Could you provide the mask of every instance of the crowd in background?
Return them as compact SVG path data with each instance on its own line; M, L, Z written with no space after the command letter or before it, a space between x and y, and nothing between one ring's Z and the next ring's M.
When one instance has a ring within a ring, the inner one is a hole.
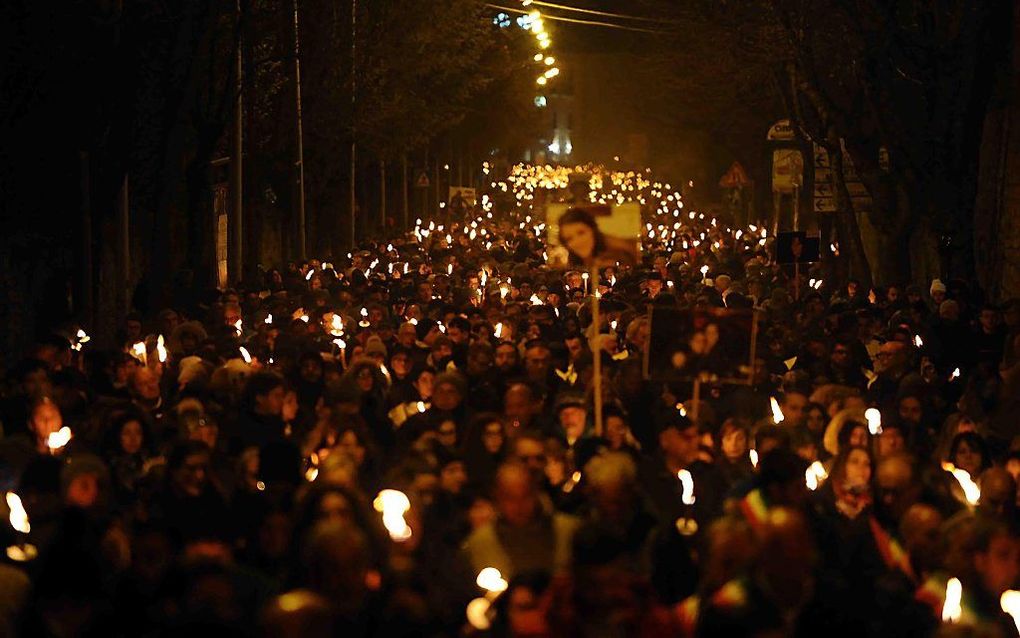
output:
M666 242L646 236L640 265L603 268L596 287L588 272L549 269L542 232L518 219L496 214L365 243L353 254L287 265L227 290L175 289L172 306L120 318L116 345L100 349L80 325L42 336L7 374L0 412L0 488L23 504L27 520L0 525L8 556L0 567L0 633L40 636L236 635L293 636L622 636L935 635L955 621L1003 636L1018 633L999 598L1017 585L1020 551L1016 512L1020 454L1020 303L991 306L970 282L934 280L928 288L892 285L870 289L776 263L768 233L690 218ZM651 334L649 308L757 310L757 350L744 384L703 379L695 403L692 379L646 375L641 363ZM595 427L593 370L600 359L602 417ZM600 326L592 326L592 301L598 295Z

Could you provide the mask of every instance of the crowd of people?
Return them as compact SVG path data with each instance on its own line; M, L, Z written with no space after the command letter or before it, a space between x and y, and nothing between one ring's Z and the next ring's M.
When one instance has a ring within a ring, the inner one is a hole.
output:
M969 282L934 280L927 291L911 286L865 287L778 265L767 232L690 214L645 233L641 263L588 272L548 268L542 227L497 207L460 221L422 221L409 233L365 243L349 255L291 264L225 291L178 290L169 308L121 317L114 347L99 348L82 325L42 336L7 374L1 410L0 475L10 517L0 531L8 551L0 569L0 634L47 636L181 635L197 631L240 636L623 636L936 635L963 625L992 636L1018 634L1003 594L1017 585L1020 551L1017 518L1020 303L992 306ZM694 396L693 379L646 373L642 361L651 336L649 308L732 308L759 314L756 353L745 384L705 377ZM591 321L597 296L600 325Z

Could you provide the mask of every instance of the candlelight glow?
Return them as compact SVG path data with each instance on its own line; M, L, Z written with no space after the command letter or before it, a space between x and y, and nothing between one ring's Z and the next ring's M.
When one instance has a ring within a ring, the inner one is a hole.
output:
M493 567L486 567L481 570L477 576L476 582L479 587L493 593L500 593L504 591L508 588L508 583L502 576L501 572L497 569Z
M913 343L917 348L921 348L924 344L923 339L919 336L921 335L914 335Z
M144 366L147 365L147 349L144 342L136 342L131 346L130 354Z
M495 338L499 339L502 337L503 327L502 322L497 322L494 328L494 334Z
M330 335L337 337L343 335L344 331L342 318L337 314L333 314L330 325Z
M776 398L774 397L770 397L770 404L772 413L772 417L775 424L779 424L785 420L785 415L784 415Z
M488 614L491 604L487 598L479 597L470 601L466 609L466 616L469 623L473 628L479 631L485 631L489 629L491 625Z
M874 408L870 408L865 411L865 417L868 424L869 432L873 435L877 435L882 433L881 416L880 410Z
M953 381L957 379L961 376L961 372L959 366L952 371L952 372L949 378L949 381Z
M25 534L30 533L31 527L27 513L19 496L13 492L6 492L6 501L10 512L9 517L10 524L15 531Z
M47 446L51 451L55 451L64 447L69 443L72 437L72 432L68 426L64 426L57 431L49 434L47 441Z
M384 526L394 541L401 542L408 540L413 532L404 519L404 515L410 508L409 498L402 492L390 489L383 489L372 502L375 509L382 514Z
M693 477L690 471L686 469L683 469L678 472L677 476L681 483L682 489L681 502L686 505L692 505L695 503L696 499L694 492L694 482Z
M246 348L242 346L243 347L239 347L239 351L243 360L248 364L252 363L252 358L250 354Z
M1011 616L1017 628L1017 631L1020 632L1020 591L1012 590L1007 590L1000 596L1000 606L1003 611Z
M156 349L158 357L159 363L165 363L168 358L168 352L165 346L164 336L160 334L157 339Z
M820 461L814 461L805 472L805 480L807 488L812 491L816 490L822 482L827 479L828 475L824 467Z
M241 319L238 319L233 325L237 334L237 336L241 336L243 334L242 321Z
M424 413L426 410L426 404L422 401L418 401L416 404L416 408L419 413Z
M945 597L942 612L942 622L955 623L960 620L962 613L961 598L962 600L962 585L959 579L954 577L949 579L946 586Z
M966 471L956 467L952 463L946 462L942 462L942 469L952 474L962 488L965 498L970 505L976 505L980 501L981 493L980 488L972 479L970 474Z
M749 458L753 467L757 469L759 458L758 453L756 449L753 448L749 450Z

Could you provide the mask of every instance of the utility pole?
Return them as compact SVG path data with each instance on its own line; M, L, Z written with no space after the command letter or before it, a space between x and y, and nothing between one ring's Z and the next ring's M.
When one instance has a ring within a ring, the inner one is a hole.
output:
M296 132L296 154L295 163L297 168L299 256L303 261L307 256L306 244L307 240L306 223L304 173L303 158L303 132L301 86L300 48L299 25L299 0L294 0L293 4L294 12L294 60L295 82Z

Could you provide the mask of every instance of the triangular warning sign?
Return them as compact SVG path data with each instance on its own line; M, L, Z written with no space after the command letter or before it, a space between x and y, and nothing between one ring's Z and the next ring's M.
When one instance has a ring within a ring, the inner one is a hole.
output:
M426 188L430 186L430 181L426 172L421 170L417 175L415 185L421 188Z
M741 188L750 184L750 180L745 170L740 163L735 161L719 181L719 186L723 188Z

